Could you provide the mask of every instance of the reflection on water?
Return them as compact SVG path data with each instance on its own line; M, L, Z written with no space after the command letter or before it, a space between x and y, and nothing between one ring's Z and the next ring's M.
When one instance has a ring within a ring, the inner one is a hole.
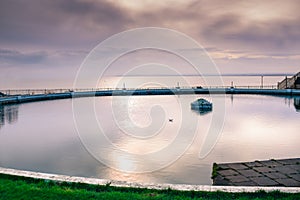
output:
M13 123L17 122L18 118L18 105L12 105L4 106L0 105L0 128L5 125L5 123L13 124Z
M300 98L294 98L294 105L297 112L300 112Z
M198 114L201 115L205 115L213 111L211 110L204 110L196 109L192 109L193 112Z
M184 102L181 108L190 123L183 127L185 134L180 138L183 142L193 134L191 129L193 120L198 122L195 138L191 141L191 145L177 161L160 170L150 173L131 174L117 171L104 165L89 154L82 144L76 130L72 110L72 100L68 99L62 100L39 102L0 107L0 121L2 125L0 132L0 166L28 170L79 176L94 177L127 181L163 183L211 184L211 178L212 162L230 162L251 161L264 159L300 157L299 139L300 119L299 112L295 112L295 108L299 110L299 100L295 99L270 96L248 95L226 95L226 115L222 132L214 148L207 157L200 159L199 154L211 122L213 111L202 116L191 110L190 103L198 98L209 98L208 94L195 96L185 95L179 97ZM182 114L178 110L175 96L140 96L125 97L101 97L95 98L95 114L102 124L115 148L106 148L101 142L97 147L101 151L106 152L111 161L119 165L119 169L127 170L137 168L143 165L151 165L159 163L166 159L163 154L157 160L145 159L141 162L137 162L134 155L125 157L117 153L116 147L135 154L146 154L169 144L177 135L177 130L181 125ZM147 135L134 127L145 128L157 120L163 120L163 123L157 122L158 125L163 125L162 130L151 126ZM163 112L150 109L158 103L168 108L168 112ZM117 108L114 113L109 113L108 109L113 99ZM119 127L113 123L114 119L118 119ZM85 101L89 98L81 98L74 101ZM132 135L123 134L124 129ZM151 130L158 132L154 135L150 134ZM128 104L124 110L126 102ZM86 115L83 110L82 115ZM170 117L173 121L169 122Z

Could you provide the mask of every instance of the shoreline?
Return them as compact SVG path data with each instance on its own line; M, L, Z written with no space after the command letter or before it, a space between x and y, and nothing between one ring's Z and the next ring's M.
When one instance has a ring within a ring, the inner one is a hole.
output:
M202 185L198 185L176 184L169 184L165 183L161 184L149 183L138 183L123 181L117 181L105 179L89 178L63 175L46 173L37 172L4 168L0 167L0 174L4 174L6 175L37 179L55 181L59 182L78 183L93 185L107 186L108 185L113 187L134 188L157 190L166 190L170 189L180 191L218 192L243 193L243 192L252 193L262 191L268 192L272 192L277 191L285 193L300 193L300 187L273 187L251 186L224 186Z

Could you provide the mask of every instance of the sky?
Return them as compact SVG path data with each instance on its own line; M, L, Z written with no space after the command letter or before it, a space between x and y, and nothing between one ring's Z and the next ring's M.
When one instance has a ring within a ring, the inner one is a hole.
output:
M72 87L78 69L91 50L101 42L113 35L130 29L146 27L158 27L172 29L187 35L203 46L223 74L268 73L288 73L292 74L300 71L300 16L298 0L254 0L250 1L236 0L188 0L184 1L176 0L153 1L148 0L27 0L0 0L0 89L25 88L65 88Z

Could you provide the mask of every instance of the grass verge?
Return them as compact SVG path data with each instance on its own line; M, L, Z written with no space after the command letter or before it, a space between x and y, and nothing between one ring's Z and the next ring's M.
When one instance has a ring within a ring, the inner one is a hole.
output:
M211 178L214 179L217 175L218 166L217 163L213 163L213 167L212 174Z
M40 179L0 174L0 199L8 200L13 199L33 200L36 199L57 199L61 200L68 199L108 199L106 200L115 199L238 199L242 200L249 199L285 199L289 200L296 199L300 199L300 193L295 194L283 193L276 191L268 193L263 191L252 193L237 193L215 192L179 191L169 189L165 190L156 190L136 188L114 187L107 185L101 186L78 183L58 182Z

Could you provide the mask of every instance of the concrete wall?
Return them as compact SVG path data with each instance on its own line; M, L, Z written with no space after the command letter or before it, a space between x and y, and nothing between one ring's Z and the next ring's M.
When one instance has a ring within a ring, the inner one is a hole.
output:
M15 104L22 103L39 101L60 99L73 98L89 97L100 96L122 96L143 95L173 95L196 94L246 94L269 95L281 95L296 96L300 96L300 90L290 89L284 89L280 90L276 89L247 89L229 88L225 89L221 88L211 88L209 89L205 88L199 89L192 88L188 89L149 89L127 90L113 90L82 92L71 92L51 94L29 95L12 96L0 97L0 105L11 104Z

